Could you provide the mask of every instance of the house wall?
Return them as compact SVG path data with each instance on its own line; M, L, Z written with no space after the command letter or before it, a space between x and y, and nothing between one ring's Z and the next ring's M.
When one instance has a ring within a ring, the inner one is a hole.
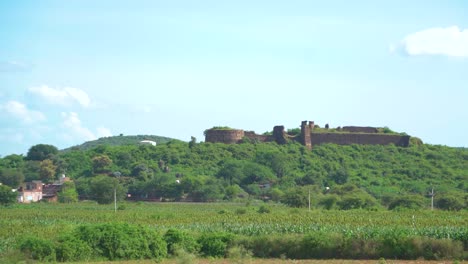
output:
M18 193L18 202L23 203L39 202L42 198L42 191L24 191Z

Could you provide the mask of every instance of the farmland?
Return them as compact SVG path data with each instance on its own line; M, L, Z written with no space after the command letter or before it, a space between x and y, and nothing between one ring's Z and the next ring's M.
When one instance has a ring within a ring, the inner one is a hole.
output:
M268 243L294 243L312 234L332 234L342 241L386 241L390 238L397 242L403 239L421 238L436 241L450 241L462 244L462 254L466 254L468 239L468 215L466 211L455 212L422 210L418 211L377 211L355 210L344 211L326 210L312 210L283 207L279 205L251 202L245 203L124 203L119 205L120 210L114 213L112 205L100 205L90 202L82 202L75 204L52 204L42 203L26 205L16 205L9 208L1 208L0 215L0 254L15 251L18 243L23 237L32 236L49 239L56 242L60 235L69 232L82 225L117 224L127 223L131 225L147 227L162 234L171 229L180 230L192 235L196 238L204 234L211 233L232 234L234 243L251 249L256 257L292 257L290 251L278 248L278 252L264 252L255 247L258 238L268 238ZM380 253L361 252L363 255L347 256L351 258L378 258ZM451 256L439 256L444 259Z

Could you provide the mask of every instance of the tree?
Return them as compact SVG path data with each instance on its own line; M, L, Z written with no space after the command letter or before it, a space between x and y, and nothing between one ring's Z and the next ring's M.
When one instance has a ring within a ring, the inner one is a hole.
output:
M24 177L23 172L17 169L11 169L7 168L9 169L0 169L0 183L16 188L24 181Z
M64 182L61 190L58 194L58 198L59 202L64 203L70 203L77 202L78 200L78 194L76 190L74 182Z
M43 144L39 144L31 147L28 151L26 158L26 160L30 160L41 161L46 159L50 159L55 155L58 153L58 149L54 146L52 145Z
M243 172L242 170L243 166L242 162L235 160L228 160L228 161L224 163L224 164L218 172L217 174L218 178L222 178L231 185L240 183L240 178L243 177Z
M55 178L57 166L54 165L52 161L53 160L46 159L40 162L40 169L39 176L40 174L40 179L45 182L52 182Z
M402 208L413 209L421 209L423 208L425 204L424 199L422 196L418 195L402 195L404 196L400 196L390 203L388 208L391 210L396 209Z
M28 160L25 164L23 172L25 177L25 181L29 181L36 180L40 179L40 161Z
M284 193L282 200L283 203L288 205L292 207L306 207L308 204L308 193L307 193L305 188L293 188L288 190L288 191Z
M189 143L189 147L190 149L194 147L196 144L196 138L192 136L191 135L191 139Z
M4 206L12 204L16 202L16 198L17 194L16 193L12 191L12 188L6 185L0 185L0 205L4 205Z
M112 160L106 155L98 155L92 158L92 160L93 168L95 173L101 173L106 171L109 165L110 166L112 164Z
M435 203L437 208L444 210L457 211L458 211L464 208L464 203L463 199L461 195L451 194L440 194L436 199Z
M8 155L3 158L0 163L0 166L7 168L11 168L20 169L24 166L24 158L22 155L12 154L10 155Z
M103 175L99 175L91 179L90 184L90 194L94 200L101 204L111 204L114 200L114 190L116 187L117 196L117 200L123 200L126 195L126 191L124 187L118 183L118 179Z

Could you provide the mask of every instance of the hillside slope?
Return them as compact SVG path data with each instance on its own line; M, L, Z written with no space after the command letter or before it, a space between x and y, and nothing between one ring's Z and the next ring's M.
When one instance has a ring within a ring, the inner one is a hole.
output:
M133 145L137 145L140 141L145 140L150 140L155 142L158 144L166 143L174 139L171 138L153 135L137 135L125 136L115 136L99 138L98 140L88 141L80 145L79 145L64 149L63 151L68 151L72 149L77 150L88 150L96 147L100 145L112 146Z
M79 192L85 192L90 183L89 178L99 174L93 166L93 158L99 156L107 156L113 163L100 171L120 171L124 177L122 181L134 198L147 198L177 200L186 199L198 201L209 201L247 197L280 201L298 206L304 206L305 192L312 190L316 195L313 206L350 209L382 205L388 207L427 207L430 203L429 192L434 187L437 200L448 197L456 200L457 208L466 207L468 172L468 151L464 149L430 145L406 147L370 145L356 145L342 146L331 144L316 146L310 151L300 144L294 143L279 145L275 143L251 143L233 144L211 143L190 143L179 141L172 141L155 147L130 145L92 149L85 151L73 151L60 155L67 165L67 172L78 181ZM402 197L406 200L396 201Z

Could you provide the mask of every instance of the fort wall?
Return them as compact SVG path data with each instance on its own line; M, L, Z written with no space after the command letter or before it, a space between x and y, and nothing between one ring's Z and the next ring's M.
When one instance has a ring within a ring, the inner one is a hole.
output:
M409 147L410 136L406 136L394 134L386 134L378 133L378 129L373 127L368 127L346 126L337 130L343 132L314 132L315 125L313 121L303 121L301 124L301 134L297 137L288 136L285 130L284 126L275 126L273 130L273 135L259 135L252 131L247 131L236 129L210 129L205 131L205 141L213 143L219 142L220 143L231 144L240 143L244 137L256 142L276 142L279 144L285 144L291 140L299 142L310 150L313 145L318 145L328 143L332 143L340 145L360 144L379 145L387 145L392 144L403 147Z
M243 130L231 129L222 129L224 130L218 129L210 129L205 132L205 140L206 142L217 143L215 142L230 144L238 143L244 136L245 134Z
M350 126L344 126L342 129L342 131L354 133L378 133L378 129L374 127L368 127Z
M302 121L301 126L301 142L307 149L311 150L312 148L311 133L315 122L309 121L309 124L307 124L307 121Z
M253 141L262 142L268 142L273 141L273 137L272 136L264 135L259 135L252 131L244 131L244 136L248 138Z
M312 144L316 145L328 143L332 143L340 145L360 144L379 145L386 145L393 144L397 146L405 147L409 147L409 142L410 136L392 135L373 134L357 133L312 133L311 136Z

